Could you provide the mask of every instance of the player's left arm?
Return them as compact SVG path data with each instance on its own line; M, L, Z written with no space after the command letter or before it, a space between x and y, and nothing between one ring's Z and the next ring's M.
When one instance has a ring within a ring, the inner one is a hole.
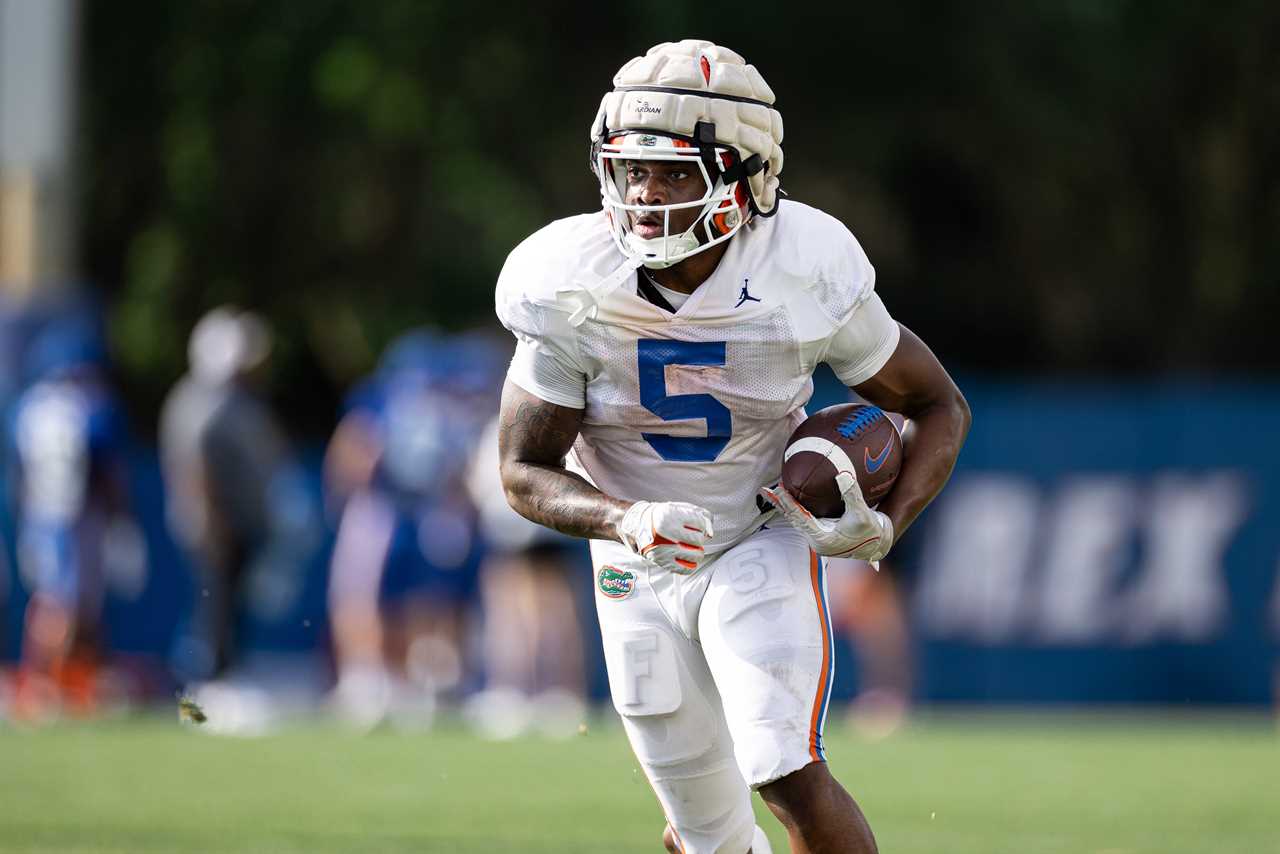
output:
M971 423L970 409L962 393L927 345L906 327L900 324L900 339L894 353L875 375L852 387L861 397L885 410L902 414L909 420L904 433L904 457L903 466L893 489L877 508L892 521L896 541L940 491L949 478Z

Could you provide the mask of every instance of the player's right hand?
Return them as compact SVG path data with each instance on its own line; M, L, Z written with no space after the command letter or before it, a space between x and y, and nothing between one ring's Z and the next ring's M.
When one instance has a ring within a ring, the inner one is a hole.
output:
M704 543L713 536L711 513L701 507L683 502L655 502L639 501L629 508L618 526L619 538L630 550L657 565L678 574L687 575L696 571L705 559Z

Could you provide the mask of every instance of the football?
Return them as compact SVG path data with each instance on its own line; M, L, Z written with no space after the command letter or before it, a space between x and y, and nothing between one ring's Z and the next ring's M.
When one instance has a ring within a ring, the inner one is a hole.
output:
M874 506L892 489L900 470L903 458L901 437L896 426L882 410L873 405L843 404L825 408L813 414L798 426L788 440L783 461L782 484L802 505L817 517L834 518L843 515L844 505L836 479L837 471L853 470L868 504Z

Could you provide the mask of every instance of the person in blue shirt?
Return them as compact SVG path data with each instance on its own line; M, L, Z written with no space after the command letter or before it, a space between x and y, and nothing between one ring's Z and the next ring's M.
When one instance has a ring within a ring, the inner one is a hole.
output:
M474 510L463 483L467 462L487 418L495 411L500 361L480 337L439 335L419 328L405 333L388 347L375 374L355 387L325 455L326 486L330 502L340 516L330 576L329 601L337 680L333 698L337 713L358 726L371 726L395 711L427 719L439 698L456 699L471 677L463 643L474 598L481 552Z
M35 340L27 359L30 384L13 406L9 428L12 444L18 573L28 593L15 704L19 716L36 720L64 707L79 713L91 713L97 705L97 672L103 658L102 613L104 596L103 545L112 517L127 507L126 446L125 420L105 373L106 355L95 324L80 318L54 320Z

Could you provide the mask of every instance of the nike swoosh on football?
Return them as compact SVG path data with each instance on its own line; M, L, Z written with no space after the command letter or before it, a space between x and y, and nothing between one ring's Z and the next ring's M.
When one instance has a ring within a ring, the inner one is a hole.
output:
M879 470L887 460L892 442L892 436L886 443L883 449L874 457L869 454L869 448L864 448L864 462L866 470L868 474L873 474Z

